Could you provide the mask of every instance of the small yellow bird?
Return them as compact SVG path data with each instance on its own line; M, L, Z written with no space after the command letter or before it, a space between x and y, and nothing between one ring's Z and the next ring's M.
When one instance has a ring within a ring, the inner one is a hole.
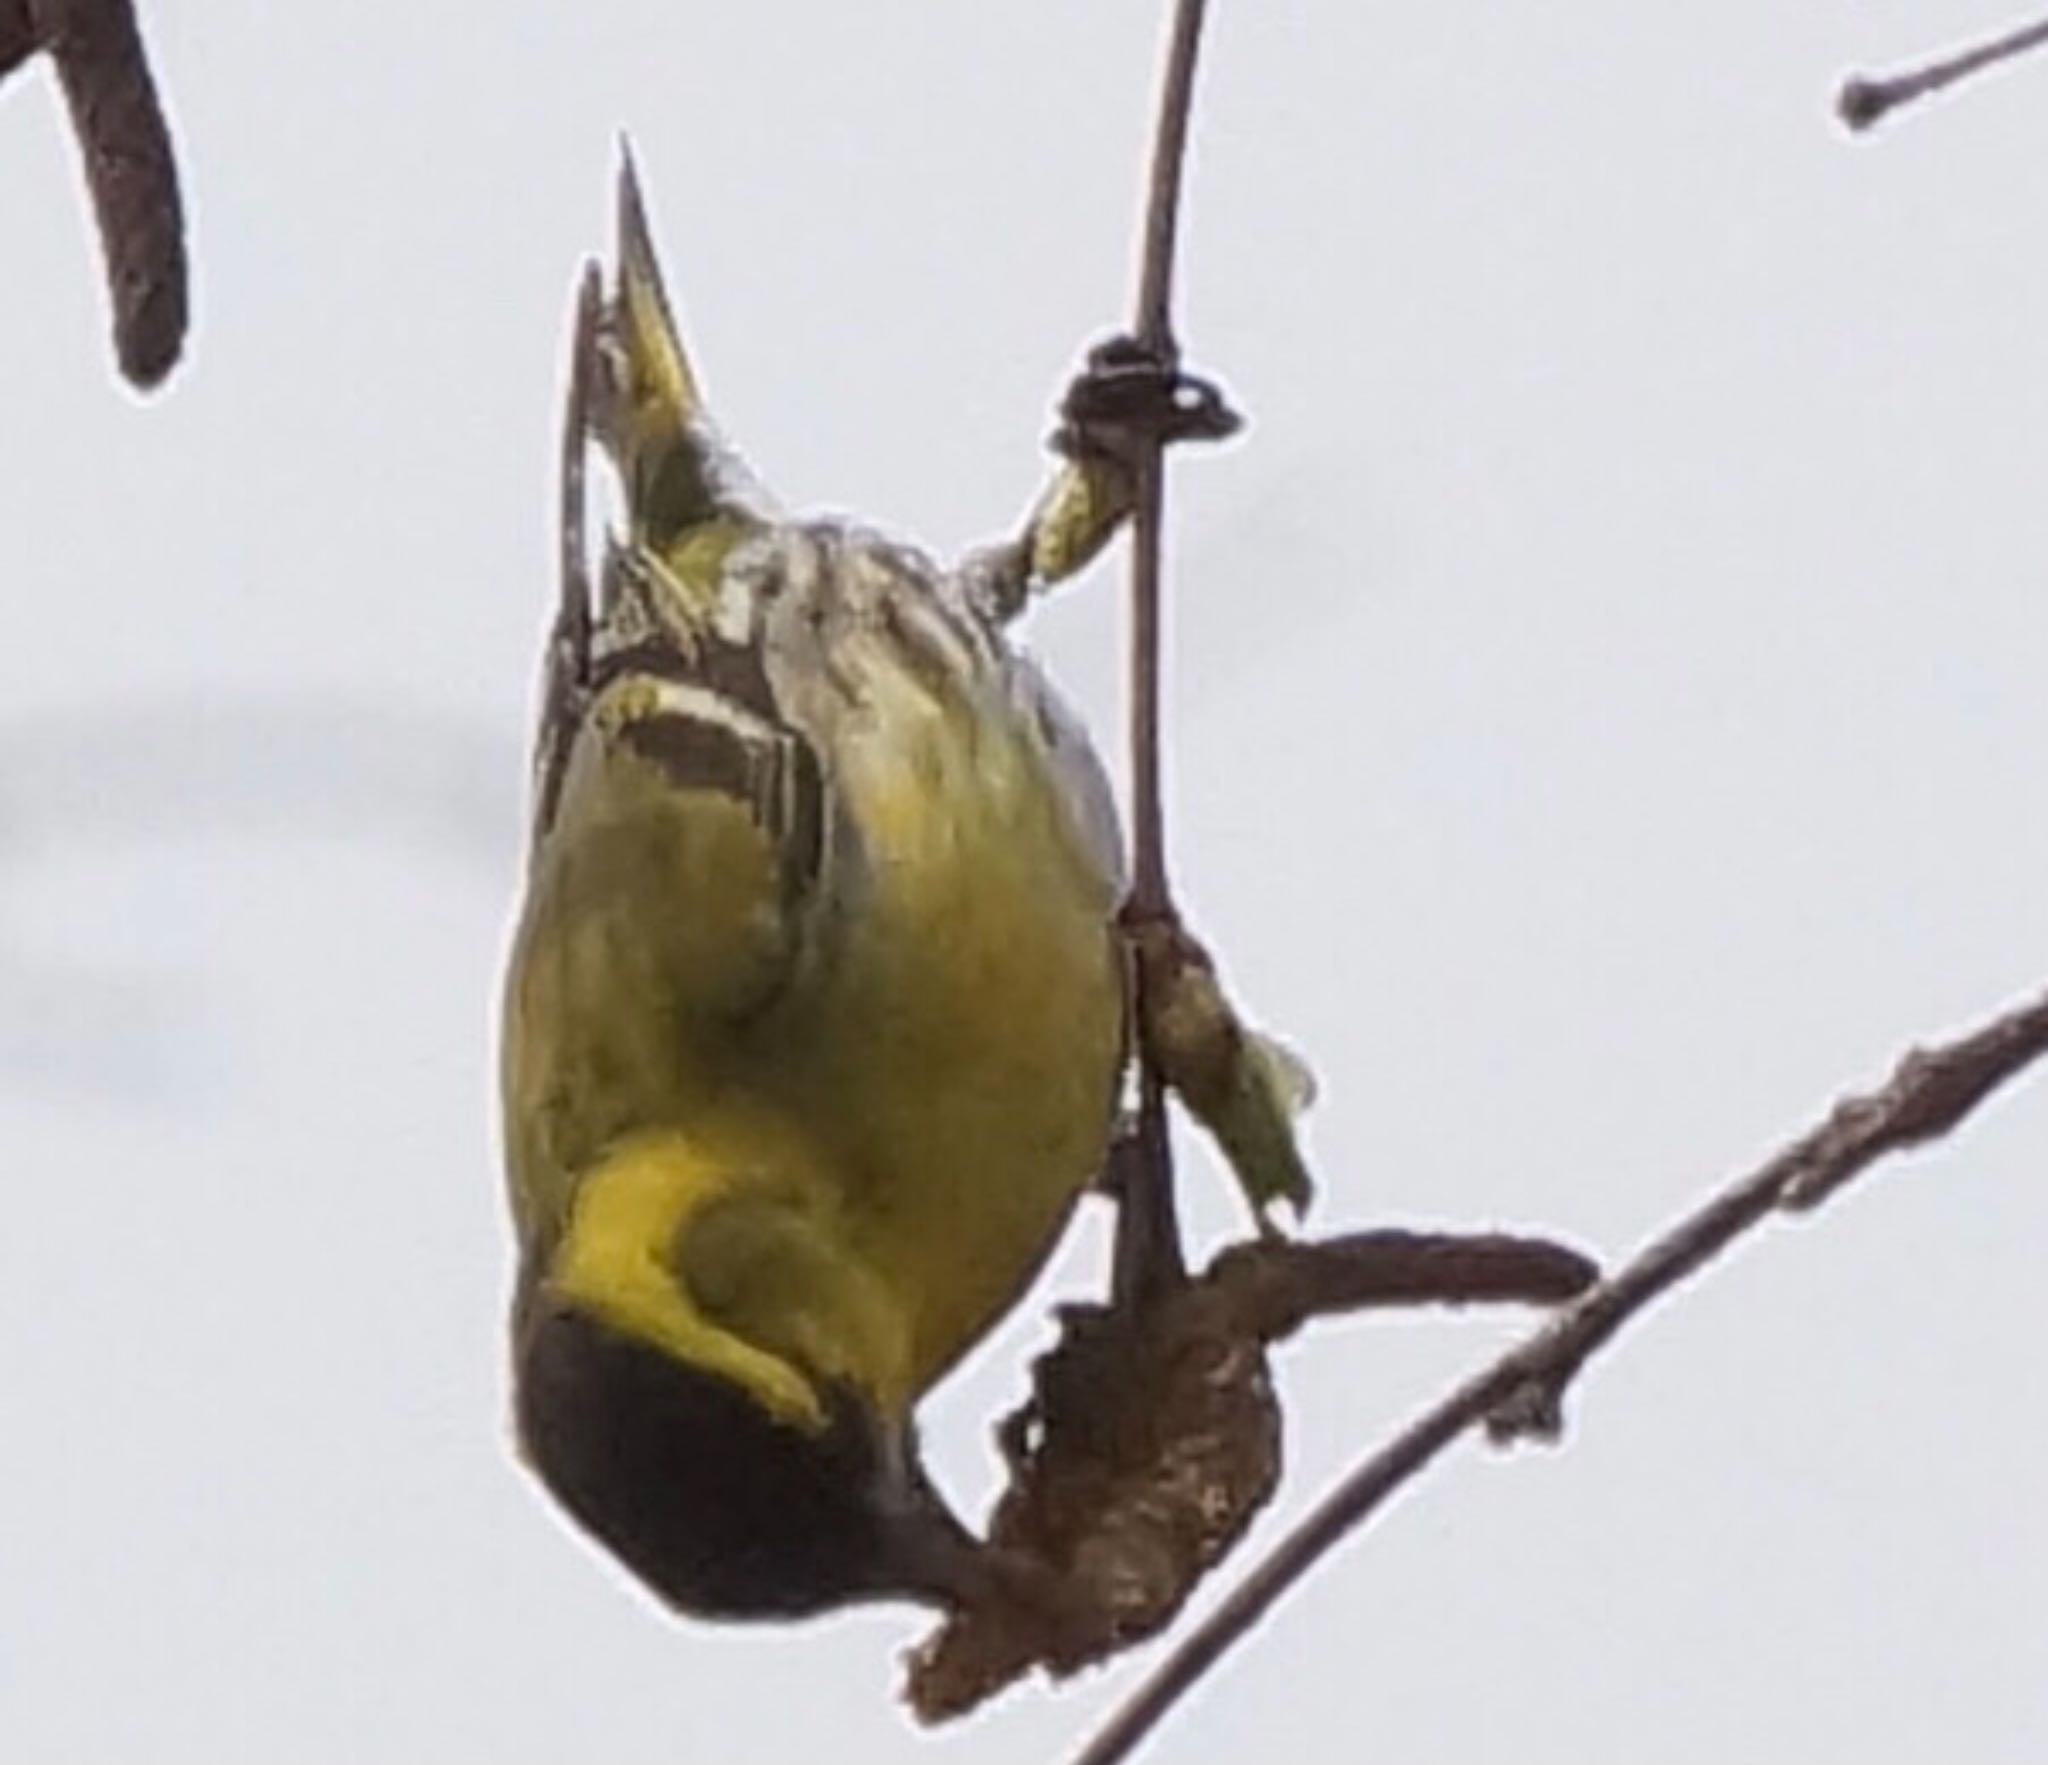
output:
M858 526L777 516L714 436L669 313L630 161L621 173L617 270L608 293L591 265L580 300L567 441L564 598L549 651L527 895L509 966L503 1036L504 1133L521 1262L514 1309L516 1421L526 1459L567 1509L672 1607L694 1614L765 1618L891 1595L958 1605L1018 1592L1020 1571L971 1537L925 1479L914 1444L915 1404L1023 1293L1109 1149L1126 1065L1125 954L1115 923L1121 888L1114 805L1084 733L1002 631L1035 588L1085 563L1128 511L1128 475L1102 460L1065 469L1018 537L949 571ZM591 610L580 563L581 456L593 440L618 472L625 513ZM1300 1196L1298 1163L1263 1187Z

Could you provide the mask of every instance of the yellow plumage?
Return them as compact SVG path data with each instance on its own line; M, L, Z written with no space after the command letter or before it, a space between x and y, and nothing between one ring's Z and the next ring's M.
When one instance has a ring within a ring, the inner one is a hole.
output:
M619 280L608 299L585 286L571 445L585 425L619 470L628 512L594 616L572 592L558 622L540 750L539 820L507 987L503 1050L505 1137L523 1263L514 1341L527 1454L565 1502L673 1604L715 1612L797 1611L878 1591L966 1598L979 1572L972 1546L916 1470L910 1415L918 1398L1018 1298L1105 1156L1124 1062L1124 1011L1113 812L1087 744L998 628L1034 575L1100 544L1071 514L1114 499L1070 487L1052 499L1069 534L1052 547L1037 528L956 576L856 528L777 519L746 489L710 434L657 278L629 168L623 185Z
M894 640L857 614L828 648L846 682L789 694L798 731L815 742L835 828L813 900L789 901L773 839L751 808L717 788L683 788L628 737L697 704L668 683L628 674L599 696L571 750L557 822L540 844L515 959L506 1035L509 1123L521 1216L540 1241L565 1233L587 1294L597 1265L578 1232L610 1233L623 1291L643 1292L642 1250L617 1234L611 1212L628 1208L651 1240L668 1241L710 1200L773 1188L880 1284L903 1332L906 1366L885 1379L895 1413L957 1358L1027 1281L1106 1148L1121 1058L1121 974L1111 925L1117 884L1094 852L1037 724L997 663L950 703L896 655ZM879 574L885 603L906 580L856 552L834 561L842 578ZM628 1186L595 1181L622 1141L639 1176ZM794 533L768 543L804 558L810 541ZM618 1302L614 1321L637 1327L644 1309Z

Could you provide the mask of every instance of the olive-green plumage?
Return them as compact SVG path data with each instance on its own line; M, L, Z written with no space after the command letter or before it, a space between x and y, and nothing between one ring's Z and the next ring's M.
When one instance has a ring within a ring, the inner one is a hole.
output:
M514 1325L517 1420L527 1458L568 1509L667 1601L686 1612L781 1615L892 1593L951 1603L1032 1594L1028 1573L971 1540L922 1476L912 1433L916 1402L1024 1292L1107 1153L1126 1060L1126 968L1114 808L1088 741L1002 630L1037 586L1080 567L1128 512L1127 475L1104 459L1066 466L1020 535L949 572L859 527L776 516L715 439L662 290L630 165L622 177L617 271L608 293L588 270L579 304L565 463L565 590L548 654L527 892L508 971L502 1056L506 1152L521 1261ZM1236 1024L1209 976L1148 993L1148 1044L1218 1139L1256 1205L1307 1195L1279 1067ZM593 441L616 470L626 512L591 605L579 548L583 455Z
M594 615L571 596L558 627L539 755L541 813L507 987L503 1052L506 1145L523 1262L516 1332L521 1427L529 1455L569 1506L677 1606L735 1613L798 1611L873 1592L968 1598L978 1571L973 1547L921 1479L910 1435L915 1401L1019 1297L1105 1156L1125 1045L1113 810L1086 741L996 625L1045 557L1037 532L958 577L855 527L778 519L748 492L710 434L655 271L629 167L622 187L619 272L608 297L586 288L573 413L617 467L627 512Z

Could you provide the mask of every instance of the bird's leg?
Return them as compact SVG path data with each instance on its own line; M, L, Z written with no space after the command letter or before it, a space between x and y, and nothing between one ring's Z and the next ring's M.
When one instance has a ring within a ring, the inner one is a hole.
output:
M1172 345L1158 346L1128 335L1115 335L1095 345L1062 400L1060 425L1051 441L1057 453L1078 462L1109 460L1130 468L1142 451L1192 441L1220 441L1240 430L1243 421L1214 382L1182 370Z
M1144 446L1227 439L1242 423L1215 384L1182 371L1176 363L1133 338L1118 336L1095 346L1062 399L1059 424L1050 441L1063 463L1016 535L970 556L960 570L971 598L994 623L1008 623L1034 594L1067 579L1091 562L1134 512L1137 455Z
M930 1481L912 1441L908 1441L884 1509L885 1593L905 1594L962 1614L1019 1616L1051 1645L1073 1619L1076 1599L1059 1570L1021 1551L983 1542L971 1533Z

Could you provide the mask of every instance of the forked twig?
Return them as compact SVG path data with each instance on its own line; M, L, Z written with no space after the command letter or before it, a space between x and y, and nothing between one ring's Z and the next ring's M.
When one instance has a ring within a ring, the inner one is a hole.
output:
M2048 992L2040 997L1956 1041L1907 1055L1882 1087L1839 1103L1824 1121L1652 1242L1611 1278L1596 1285L1523 1343L1468 1379L1357 1468L1205 1618L1077 1756L1072 1765L1113 1765L1127 1758L1213 1665L1249 1633L1276 1601L1401 1486L1464 1434L1483 1426L1496 1441L1556 1432L1564 1391L1591 1357L1631 1319L1698 1271L1731 1242L1777 1210L1810 1210L1879 1158L1940 1138L1956 1127L1995 1090L2048 1053Z

